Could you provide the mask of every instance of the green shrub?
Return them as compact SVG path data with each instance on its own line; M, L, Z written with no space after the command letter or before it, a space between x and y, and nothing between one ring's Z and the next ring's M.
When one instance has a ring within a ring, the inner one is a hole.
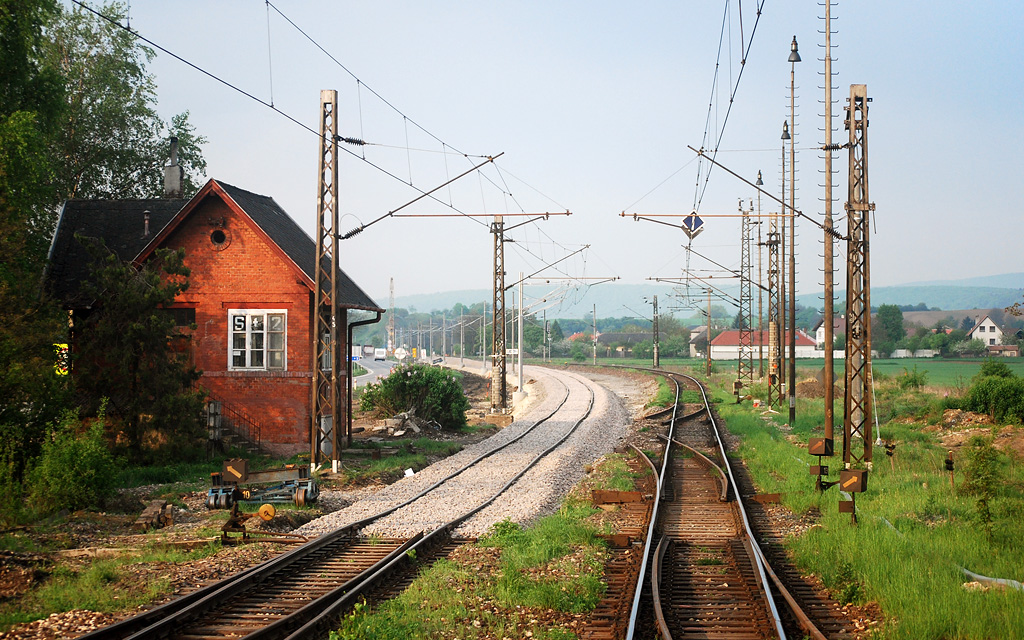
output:
M897 383L901 389L919 389L925 385L927 381L927 371L919 371L916 363L912 372L904 367L903 373L897 376Z
M987 376L976 380L968 390L960 404L962 409L981 413L987 413L994 419L998 421L1005 421L1024 422L1024 378L1014 377Z
M1013 372L1007 364L996 360L992 358L987 358L981 366L979 371L974 378L976 380L991 376L1003 378L1014 378Z
M68 410L43 443L42 452L30 473L27 491L33 503L44 510L75 509L100 506L114 491L118 467L116 460L110 452L105 437L104 405L101 409L99 417L85 428L79 420L76 412Z
M996 496L998 488L1004 481L1004 475L1001 470L998 451L993 444L993 439L980 436L973 436L967 443L963 490L969 495L976 497L976 508L979 519L991 538L993 519L991 509L991 502Z
M443 368L417 364L395 368L393 373L379 382L366 386L360 400L361 409L371 412L378 417L388 417L413 409L417 418L435 422L443 428L456 429L466 426L465 412L470 408L459 381L462 375Z

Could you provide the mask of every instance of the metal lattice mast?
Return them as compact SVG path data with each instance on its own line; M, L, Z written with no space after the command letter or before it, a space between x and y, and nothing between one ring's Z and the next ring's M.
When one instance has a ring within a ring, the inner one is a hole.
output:
M342 384L345 373L342 363L340 339L341 333L338 303L339 268L337 247L338 237L338 223L337 110L337 91L324 89L321 93L321 111L317 202L316 277L314 298L313 367L313 406L311 432L311 467L329 458L335 471L340 457L340 441L337 426L345 425Z
M496 215L490 229L494 237L493 270L493 287L492 356L491 413L503 413L508 409L506 370L506 334L504 248L504 225L502 216Z
M780 339L782 300L780 264L780 254L781 234L779 230L779 218L777 214L769 214L769 226L765 244L768 250L768 312L767 316L768 324L768 360L769 364L768 377L768 403L770 407L781 403L782 390L781 386L782 378L780 355Z
M869 217L874 205L869 202L867 150L868 104L865 84L853 84L851 88L845 124L849 134L849 189L846 207L848 222L847 265L847 331L845 373L846 386L844 408L843 461L847 468L863 462L870 469L872 457L872 421L873 417L871 377L871 334L869 260ZM857 439L862 445L862 449L854 449Z
M751 218L752 208L745 210L741 199L738 206L741 214L741 255L740 268L739 325L738 380L743 384L752 385L754 377L753 368L753 327L752 316L751 243Z

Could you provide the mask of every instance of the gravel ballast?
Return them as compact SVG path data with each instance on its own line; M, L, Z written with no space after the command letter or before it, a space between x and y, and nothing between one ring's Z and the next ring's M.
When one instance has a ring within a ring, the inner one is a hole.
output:
M384 511L403 502L487 452L514 439L556 408L569 389L569 396L564 405L526 437L448 481L423 498L366 527L362 533L387 537L410 537L421 531L430 531L478 506L529 464L537 455L567 433L586 412L593 392L593 410L570 437L510 487L493 503L459 526L457 535L473 537L483 535L495 523L505 519L525 524L554 511L570 488L585 475L584 467L613 450L625 435L630 419L619 398L602 386L577 373L527 366L524 370L543 390L542 399L529 409L529 413L490 438L403 479L348 507L307 523L295 532L309 536L320 535Z

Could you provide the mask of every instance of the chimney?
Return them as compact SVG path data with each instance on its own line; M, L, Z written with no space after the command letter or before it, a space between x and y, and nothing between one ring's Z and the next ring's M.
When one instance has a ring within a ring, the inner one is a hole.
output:
M150 219L150 211L145 209L144 214L144 229L143 238L148 238L150 234L150 225L149 227Z
M164 167L164 198L183 198L183 168L179 165L177 160L178 148L178 138L173 135L170 139L171 145L170 158L170 162L169 166Z

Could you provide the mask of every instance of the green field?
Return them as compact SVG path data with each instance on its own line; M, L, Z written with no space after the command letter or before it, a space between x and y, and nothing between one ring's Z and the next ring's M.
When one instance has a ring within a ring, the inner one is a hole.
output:
M909 358L905 359L876 359L872 361L872 368L876 378L887 377L894 377L901 374L906 370L912 372L916 366L918 372L927 372L927 386L950 388L966 386L972 377L978 373L984 359L970 359ZM797 364L799 379L814 376L824 365L824 359L798 359ZM1024 376L1024 358L1001 358L1000 361L1008 365L1016 376ZM835 368L840 380L844 370L844 360L835 360Z

